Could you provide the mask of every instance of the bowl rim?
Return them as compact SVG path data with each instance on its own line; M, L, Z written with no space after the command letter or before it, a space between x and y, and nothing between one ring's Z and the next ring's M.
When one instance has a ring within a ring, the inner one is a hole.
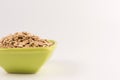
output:
M37 47L31 48L33 47L29 48L0 48L0 50L27 50L40 49L50 49L55 47L56 45L56 41L52 40L47 40L55 43L51 46L49 47Z

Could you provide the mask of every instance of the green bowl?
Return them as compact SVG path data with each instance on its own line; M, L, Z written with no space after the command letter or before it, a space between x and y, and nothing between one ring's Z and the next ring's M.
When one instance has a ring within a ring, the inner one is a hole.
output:
M49 41L53 41L55 44L53 46L49 47L31 48L9 48L7 49L3 48L5 49L0 49L0 66L5 69L5 71L9 72L7 73L12 73L25 74L36 73L42 66L51 55L56 45L55 41L51 40Z

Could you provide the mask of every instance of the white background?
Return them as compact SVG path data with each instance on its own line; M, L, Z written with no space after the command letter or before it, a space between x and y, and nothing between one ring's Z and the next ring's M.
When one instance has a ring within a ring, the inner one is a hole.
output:
M0 69L0 80L120 80L120 1L118 0L0 0L0 37L2 37L10 33L13 33L19 31L27 31L38 35L43 38L46 38L56 40L58 44L56 50L55 50L53 55L50 59L43 67L43 69L36 74L27 75L13 74L8 74L2 69Z

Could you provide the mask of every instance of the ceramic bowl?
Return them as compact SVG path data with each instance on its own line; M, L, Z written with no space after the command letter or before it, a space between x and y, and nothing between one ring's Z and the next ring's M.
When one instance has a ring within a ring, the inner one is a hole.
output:
M9 48L5 49L5 48L0 49L0 65L3 69L9 73L28 74L32 73L36 73L43 65L46 61L51 55L56 45L56 42L52 40L49 41L53 41L55 43L54 45L50 47L46 47L32 48Z

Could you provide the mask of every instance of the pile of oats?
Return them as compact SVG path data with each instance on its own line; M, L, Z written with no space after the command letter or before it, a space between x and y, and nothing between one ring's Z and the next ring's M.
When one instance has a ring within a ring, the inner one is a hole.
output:
M5 37L0 40L0 48L22 48L37 47L49 47L53 45L55 43L48 41L49 40L39 38L39 37L27 32L16 32L18 33L11 34Z

